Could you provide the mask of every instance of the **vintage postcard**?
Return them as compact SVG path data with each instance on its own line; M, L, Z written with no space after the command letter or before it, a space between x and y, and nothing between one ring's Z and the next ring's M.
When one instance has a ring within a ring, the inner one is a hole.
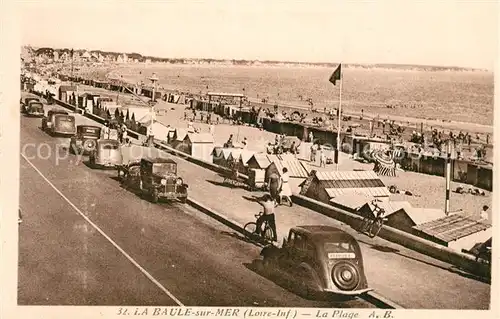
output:
M37 1L2 2L2 57L0 103L2 109L1 146L3 306L6 318L128 317L253 318L392 318L414 316L498 317L497 255L492 235L498 233L494 184L494 75L498 43L498 4L494 1L286 1Z

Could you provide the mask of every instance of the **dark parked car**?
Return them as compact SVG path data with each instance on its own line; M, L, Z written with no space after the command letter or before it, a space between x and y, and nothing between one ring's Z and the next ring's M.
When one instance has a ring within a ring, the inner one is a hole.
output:
M350 235L334 226L298 226L290 229L288 238L284 240L282 248L274 246L267 246L262 251L264 269L275 273L298 286L304 293L310 296L318 294L329 294L347 296L357 296L372 290L368 285L364 272L363 260L360 248L356 240Z
M71 138L70 145L70 150L78 154L82 153L83 154L89 154L96 149L97 141L101 135L101 128L97 126L87 125L78 125L76 135Z
M21 103L22 109L21 109L23 113L27 113L28 108L27 108L30 102L33 101L41 102L39 98L35 97L26 97L23 102L21 99Z
M36 117L43 117L44 115L44 107L42 103L41 102L32 100L33 101L28 102L28 104L29 105L25 106L25 111L27 116Z
M161 199L178 200L184 203L186 202L188 194L187 190L188 186L177 174L177 164L174 160L162 158L146 159L144 158L139 161L126 165L118 167L118 175L123 186L132 189L149 198L152 202L156 202Z

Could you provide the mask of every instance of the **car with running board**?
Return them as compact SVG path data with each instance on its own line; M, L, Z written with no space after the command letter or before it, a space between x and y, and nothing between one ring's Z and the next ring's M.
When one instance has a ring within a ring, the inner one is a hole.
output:
M261 252L263 270L277 275L288 282L290 282L308 297L331 295L353 298L371 291L364 273L363 259L359 245L354 237L338 228L324 225L295 226L289 230L288 238L284 238L281 248L273 245L265 246Z
M177 163L173 160L169 158L143 158L126 165L117 166L118 173L118 177L123 187L130 189L137 193L148 198L150 201L155 203L162 199L171 200L177 200L183 203L187 202L188 192L188 186L177 173Z

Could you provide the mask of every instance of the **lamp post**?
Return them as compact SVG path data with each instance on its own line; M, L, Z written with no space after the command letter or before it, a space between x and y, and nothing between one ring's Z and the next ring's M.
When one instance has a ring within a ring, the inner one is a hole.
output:
M157 73L153 73L151 77L149 79L152 83L153 87L152 96L150 103L151 103L151 124L149 128L149 140L150 146L153 146L154 135L153 134L153 125L155 121L156 115L155 109L156 95L156 83L157 83L159 79L156 74Z

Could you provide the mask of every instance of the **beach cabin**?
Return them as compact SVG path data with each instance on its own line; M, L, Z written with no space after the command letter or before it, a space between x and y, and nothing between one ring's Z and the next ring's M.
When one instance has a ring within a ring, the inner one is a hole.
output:
M231 154L234 150L238 150L240 149L232 148L223 148L222 151L222 155L221 166L225 167L229 167L229 166L231 162L231 158L232 158Z
M58 99L64 102L69 103L69 99L74 95L72 94L76 94L77 90L76 86L62 85L59 88L59 92Z
M247 164L250 159L255 153L254 151L243 149L238 159L238 162L239 172L245 175L248 175L248 164Z
M188 130L180 128L175 129L175 130L171 145L172 145L172 147L183 152L188 153L189 149L185 142L185 139L187 135L187 131Z
M292 155L288 154L284 154L282 155L267 155L270 162L270 165L266 168L265 175L265 181L267 182L271 174L275 173L281 176L283 168L287 168L290 179L290 184L292 192L296 193L300 192L300 185L309 175L310 170L307 164L300 161Z
M213 159L212 155L214 148L214 139L212 135L208 133L188 133L185 138L184 144L188 146L188 153L195 158L211 163L212 163Z
M445 246L460 252L464 249L468 249L476 244L476 243L485 241L492 237L492 229L490 224L486 222L474 219L462 213L458 213L442 217L442 218L418 225L413 227L415 235L434 242L441 245Z
M313 170L306 180L302 184L300 194L330 205L332 199L344 195L365 195L372 198L388 199L390 195L389 191L382 181L374 171L326 171L320 172Z
M248 182L250 187L256 188L260 188L264 185L265 181L265 171L271 162L266 154L262 153L257 153L252 155L250 159L247 162Z
M165 142L167 141L170 130L170 127L156 120L152 121L154 120L149 119L147 120L143 118L141 122L140 120L141 126L138 132L144 135L148 135L150 131L151 132L155 139Z

